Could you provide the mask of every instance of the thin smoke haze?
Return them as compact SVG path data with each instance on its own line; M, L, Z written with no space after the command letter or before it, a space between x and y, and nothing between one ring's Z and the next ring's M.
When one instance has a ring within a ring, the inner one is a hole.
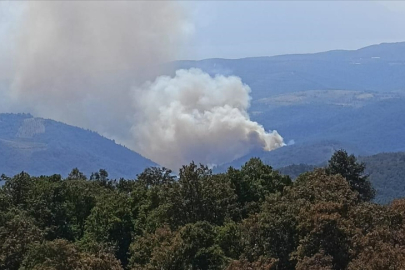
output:
M94 1L32 1L20 3L21 15L16 28L18 33L14 35L14 75L11 87L11 97L20 107L39 116L50 117L72 124L96 130L106 135L123 139L120 134L128 133L131 124L129 118L133 105L129 96L131 86L157 74L157 67L162 63L173 59L183 36L183 27L187 22L179 6L175 2L107 1L98 2Z
M10 55L10 65L1 67L8 76L4 81L8 83L0 95L4 104L3 111L28 112L41 117L50 118L93 130L112 138L162 165L175 168L192 160L199 162L220 164L241 156L255 148L262 148L269 151L283 145L283 138L276 132L267 133L261 125L250 120L247 111L250 102L249 87L243 84L239 78L219 76L213 78L199 70L178 71L173 79L166 76L155 78L161 73L160 66L176 58L178 51L193 29L184 9L174 1L116 1L112 2L72 1L31 1L14 4L20 9L20 15L13 27L15 34L9 36L9 40L13 45L3 49L2 55Z

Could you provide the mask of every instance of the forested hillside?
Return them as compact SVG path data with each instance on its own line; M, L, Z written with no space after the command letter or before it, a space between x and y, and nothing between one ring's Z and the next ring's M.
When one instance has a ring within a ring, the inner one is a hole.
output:
M58 173L66 177L72 168L77 167L84 172L88 174L101 168L108 170L111 176L115 178L122 177L132 178L137 174L142 172L146 168L157 164L128 149L94 132L71 126L58 122L52 120L37 118L27 114L0 114L0 172L11 175L24 171L36 176Z
M192 163L182 167L177 178L165 168L151 168L146 170L134 180L108 180L108 174L103 170L93 174L89 180L78 170L73 170L65 180L58 175L34 177L21 173L13 177L1 176L4 183L0 191L0 268L12 270L23 269L174 269L214 269L243 270L247 269L350 270L405 269L405 200L398 200L384 206L368 202L373 198L374 191L364 174L364 167L344 151L334 153L325 170L316 170L299 176L294 182L287 176L283 176L257 159L252 159L240 169L230 168L226 173L214 174L206 167Z
M279 168L295 164L302 164L317 165L325 163L332 155L336 151L340 149L345 149L349 152L358 154L359 153L366 154L354 145L345 144L335 140L325 140L319 142L288 145L272 151L263 151L261 150L253 151L247 155L228 163L216 167L214 170L218 172L223 172L230 166L239 168L240 167L249 160L254 157L258 157L265 163L275 168Z
M358 158L360 162L364 162L366 166L365 172L370 176L370 181L376 189L376 194L375 201L379 203L389 203L395 199L405 197L405 183L404 179L405 167L405 152L400 152L396 153L385 153L369 156L361 156ZM287 166L278 169L279 172L283 174L288 175L293 179L297 178L301 174L305 172L311 171L316 167L320 168L325 166L325 164L312 165L302 164L295 164Z
M405 181L404 177L405 169L405 152L401 152L397 153L383 153L371 156L363 157L359 157L359 160L366 164L366 173L370 174L370 179L377 192L376 201L382 203L387 203L397 198L405 197Z

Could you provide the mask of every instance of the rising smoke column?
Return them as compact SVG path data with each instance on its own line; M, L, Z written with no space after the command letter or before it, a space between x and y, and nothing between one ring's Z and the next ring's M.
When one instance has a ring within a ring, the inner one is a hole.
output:
M157 75L161 64L174 59L178 48L186 34L187 21L179 5L172 1L29 1L14 3L20 10L21 16L14 28L17 32L13 37L14 74L11 87L11 95L18 107L37 116L48 117L75 125L92 129L121 141L129 131L131 124L129 118L133 113L130 91L132 84L143 83L145 79L150 79Z
M153 82L147 83L141 90L137 89L135 101L139 112L136 116L132 130L134 137L134 147L137 151L162 165L172 168L176 168L192 160L206 164L220 164L237 158L247 153L254 148L259 148L269 151L280 147L284 144L281 136L275 131L269 133L259 124L250 120L247 111L250 104L249 87L241 82L240 78L233 76L227 77L218 75L213 78L197 69L178 70L173 78L166 76L159 77Z
M4 50L0 45L0 56L7 54L10 65L0 65L1 74L8 76L5 80L0 75L0 111L9 110L16 112L29 112L37 116L54 119L96 131L107 137L112 138L162 165L175 169L192 160L209 164L220 164L238 157L255 148L261 148L269 151L283 145L283 139L275 132L267 133L261 125L250 120L247 111L249 104L249 87L243 84L239 78L219 76L213 78L198 70L179 70L174 78L156 77L160 72L159 67L175 58L183 42L193 29L179 4L174 1L29 1L11 4L19 7L19 18L12 27L14 35L8 37L11 46ZM2 84L9 81L7 91Z

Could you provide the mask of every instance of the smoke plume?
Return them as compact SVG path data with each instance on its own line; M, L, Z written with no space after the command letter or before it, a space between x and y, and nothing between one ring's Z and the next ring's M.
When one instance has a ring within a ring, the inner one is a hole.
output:
M218 164L235 159L245 154L254 148L260 148L270 151L283 145L283 138L275 131L267 133L261 125L250 120L247 111L250 101L250 88L241 82L240 78L232 76L226 77L219 75L213 78L197 69L179 70L174 78L163 76L158 78L152 83L148 83L137 93L136 106L139 110L132 130L135 140L135 148L142 154L161 164L172 168L176 168L192 160L207 164L211 163Z
M187 21L177 3L169 1L29 1L15 4L21 9L21 19L15 27L18 33L14 35L14 76L11 87L13 100L25 110L39 116L50 117L72 124L96 130L111 137L122 139L120 134L128 133L131 124L129 120L133 104L129 97L131 86L157 75L159 65L176 57L177 48L184 36Z
M7 50L0 47L0 58L7 55L9 65L0 65L2 76L8 75L6 79L0 77L0 111L29 112L37 116L53 119L94 130L127 146L162 165L175 169L180 165L191 161L220 164L241 156L254 148L262 148L269 151L283 145L283 139L275 132L267 133L261 125L250 120L247 111L250 102L249 87L243 84L239 78L219 76L213 78L199 70L179 70L173 78L165 76L156 78L161 72L160 68L163 64L175 59L184 41L192 32L193 28L179 3L172 1L30 1L16 3L20 14L8 36L8 40L12 46L7 46Z

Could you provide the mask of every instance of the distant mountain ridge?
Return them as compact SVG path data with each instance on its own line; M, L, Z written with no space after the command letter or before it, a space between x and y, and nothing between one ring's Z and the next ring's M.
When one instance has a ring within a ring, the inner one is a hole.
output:
M392 152L405 151L405 145L400 138L405 138L405 74L405 42L377 44L356 50L339 50L309 54L298 54L237 59L210 59L198 61L179 61L174 63L175 68L199 68L211 74L235 75L241 77L242 81L250 86L252 98L250 112L251 119L260 123L268 130L277 130L284 138L286 143L293 140L295 144L270 152L256 151L229 163L222 165L219 169L228 166L239 166L253 156L259 157L276 167L282 167L294 163L317 164L326 161L331 149L343 148L351 151L357 155L370 155L382 152Z
M153 162L130 150L94 132L75 127L51 120L34 117L28 114L0 114L0 174L13 175L20 172L25 171L33 175L40 175L59 174L66 176L72 169L76 167L87 175L100 169L106 169L112 178L124 177L129 178L135 178L136 174L141 173L145 168L157 165Z
M218 74L240 76L252 89L252 96L254 100L280 94L311 90L332 90L339 89L361 91L372 91L385 92L405 90L405 42L387 43L370 46L356 50L339 50L309 54L296 54L265 57L257 57L237 59L209 59L197 61L176 61L173 69L186 68L199 68L213 75Z
M354 153L358 154L367 155L367 153L358 148L354 145L345 144L338 141L328 140L305 144L295 144L283 147L269 152L265 151L255 151L233 161L214 168L214 171L219 172L223 172L229 167L234 167L239 168L249 160L254 157L260 158L263 162L277 169L293 164L319 165L325 163L332 155L336 150L344 149L350 153Z

